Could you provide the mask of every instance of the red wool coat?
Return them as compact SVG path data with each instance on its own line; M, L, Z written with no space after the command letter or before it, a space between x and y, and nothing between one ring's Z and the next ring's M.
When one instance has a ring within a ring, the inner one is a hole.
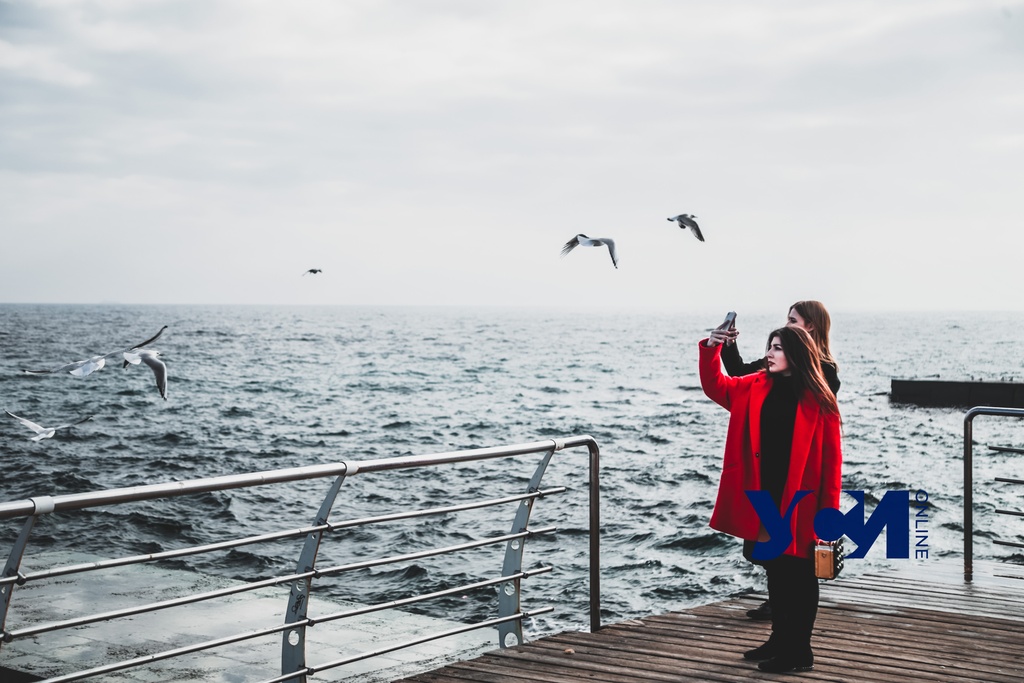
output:
M721 479L710 525L714 529L748 540L757 540L761 522L744 491L760 489L760 464L761 409L773 381L764 371L736 378L723 375L720 358L721 346L708 347L701 340L699 369L702 387L707 396L730 412ZM841 491L841 441L839 417L823 411L808 390L798 404L788 474L782 496L782 513L787 510L796 492L802 490L814 491L798 503L790 520L794 540L784 554L810 558L815 538L813 519L818 510L827 507L838 508Z

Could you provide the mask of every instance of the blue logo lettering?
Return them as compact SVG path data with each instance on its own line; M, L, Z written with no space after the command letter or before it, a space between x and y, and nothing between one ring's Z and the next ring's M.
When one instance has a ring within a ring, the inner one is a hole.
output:
M909 491L887 491L865 523L864 518L864 501L865 495L863 491L845 491L858 502L847 514L831 508L822 508L815 517L814 527L818 537L832 542L845 534L857 545L857 549L845 557L855 559L864 557L883 529L887 527L886 542L886 557L908 559L909 555Z
M847 554L847 558L856 559L863 558L884 529L887 529L886 544L886 557L906 559L910 557L909 538L910 521L909 512L909 491L887 491L865 523L864 517L865 497L864 491L845 491L858 502L849 512L845 513L833 508L824 508L818 511L814 519L814 529L818 537L827 541L834 541L846 534L857 546L856 550ZM753 559L761 561L771 560L781 555L792 542L791 518L797 504L813 491L797 491L783 517L768 492L747 490L746 494L766 531L770 537L768 541L760 541L755 544L752 554Z
M790 522L792 514L800 500L812 491L798 491L792 500L784 516L780 518L777 506L768 491L751 491L745 492L770 537L768 541L760 541L755 544L752 554L753 559L761 561L773 559L781 555L793 540Z

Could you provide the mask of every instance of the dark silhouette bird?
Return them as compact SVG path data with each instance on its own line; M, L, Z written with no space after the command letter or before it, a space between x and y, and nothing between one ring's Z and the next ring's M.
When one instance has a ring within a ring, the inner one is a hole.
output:
M53 437L56 431L76 425L92 419L92 415L81 419L75 422L54 427L47 428L37 424L25 418L13 414L5 410L4 412L9 416L19 421L37 434L29 439L33 441L39 441L43 439Z
M121 356L126 353L132 352L156 341L168 327L164 325L157 334L143 342L134 346L83 360L70 363L47 370L23 370L24 373L35 375L60 373L65 371L76 376L86 376L104 367L106 359Z
M680 228L684 229L688 228L699 241L703 242L705 241L700 229L696 221L696 216L688 214L682 214L668 218L667 220L677 222Z
M301 274L304 276L308 274L318 274L322 272L322 269L314 268L308 270Z
M618 268L618 257L614 241L609 238L590 238L583 234L578 234L564 245L561 251L562 258L578 246L595 246L593 247L607 246L614 266Z

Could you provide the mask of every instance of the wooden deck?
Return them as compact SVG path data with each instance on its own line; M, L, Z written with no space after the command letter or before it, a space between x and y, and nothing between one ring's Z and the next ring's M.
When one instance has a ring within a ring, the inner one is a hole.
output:
M519 647L490 652L478 658L405 679L400 683L633 683L643 681L712 681L728 683L753 680L905 683L909 681L1020 683L1024 680L1024 568L1012 565L976 564L974 583L963 583L961 565L935 562L823 584L813 643L816 658L814 671L783 675L762 673L740 653L765 641L771 626L746 619L745 611L759 604L763 597L753 595L681 611L608 625L598 633L574 632L542 638Z

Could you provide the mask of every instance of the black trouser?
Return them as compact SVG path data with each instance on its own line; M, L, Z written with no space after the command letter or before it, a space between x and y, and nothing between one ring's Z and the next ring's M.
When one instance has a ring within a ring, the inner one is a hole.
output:
M781 651L800 657L811 654L810 642L817 611L819 596L819 584L814 572L813 560L787 555L781 555L775 559L763 563L766 570L772 619L772 642L777 643Z

